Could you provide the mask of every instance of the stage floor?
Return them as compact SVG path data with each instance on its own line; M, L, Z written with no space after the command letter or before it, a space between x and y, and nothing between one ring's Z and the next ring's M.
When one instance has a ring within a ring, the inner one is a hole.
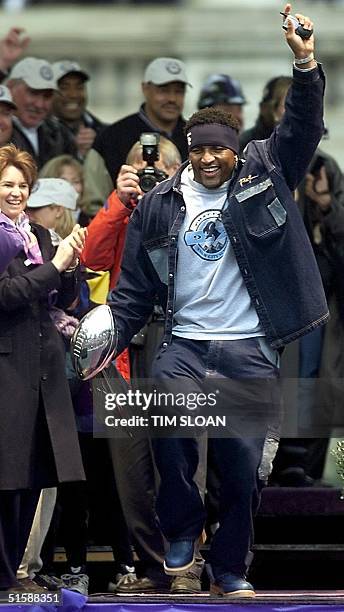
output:
M108 603L129 608L137 604L141 606L154 606L164 604L171 606L185 604L192 609L195 604L196 606L214 604L243 603L246 605L283 604L293 605L304 603L315 605L325 604L326 605L341 605L344 612L344 590L331 591L327 590L315 591L306 590L304 591L299 590L297 591L257 591L256 598L251 598L236 600L229 600L224 598L211 596L206 591L198 595L173 595L163 594L127 596L120 596L107 593L91 594L88 599L88 604L104 603Z
M193 595L188 596L184 595L174 596L165 595L122 597L106 594L95 594L89 597L84 612L107 612L113 610L119 612L216 612L219 608L233 612L344 612L344 590L336 591L310 591L258 591L255 598L235 600L213 597L205 592L197 596Z
M220 610L234 612L344 612L344 590L300 591L257 591L257 597L237 600L212 597L206 592L197 596L191 595L172 596L164 594L158 595L123 597L105 593L92 594L88 598L70 591L62 590L63 600L62 605L16 605L0 604L0 612L65 612L210 612L215 612Z

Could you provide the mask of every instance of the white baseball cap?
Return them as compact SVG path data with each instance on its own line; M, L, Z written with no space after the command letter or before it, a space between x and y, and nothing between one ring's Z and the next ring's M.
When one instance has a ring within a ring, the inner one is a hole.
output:
M57 89L57 85L55 75L51 64L45 60L31 57L27 57L15 64L10 73L8 79L22 79L30 88L38 90L51 89Z
M52 65L55 75L57 82L61 79L68 74L76 74L80 75L83 79L85 81L89 80L89 74L84 70L80 66L77 62L68 60L61 60L53 63Z
M144 83L150 82L156 85L161 85L175 81L184 83L190 85L187 77L185 64L181 61L175 58L167 57L161 57L150 62L146 68L143 79Z
M4 103L10 106L14 109L18 109L16 105L13 101L12 96L10 91L6 86L2 85L0 85L0 103Z
M71 210L75 210L77 204L78 194L72 185L64 179L56 178L44 178L38 180L33 187L27 202L28 208L37 208L52 205L59 205Z

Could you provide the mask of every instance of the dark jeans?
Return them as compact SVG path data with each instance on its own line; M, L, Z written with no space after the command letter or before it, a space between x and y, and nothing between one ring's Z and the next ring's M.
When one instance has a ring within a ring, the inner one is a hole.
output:
M259 438L245 435L245 410L252 408L247 403L259 403L260 397L250 397L248 379L261 381L257 388L265 405L270 392L266 393L267 381L278 377L278 355L266 345L264 340L255 338L231 341L197 341L174 337L172 343L158 354L153 366L153 377L158 384L163 381L164 389L168 388L168 380L180 379L179 390L187 387L190 380L199 381L200 387L209 379L234 381L235 394L227 396L226 401L229 411L233 402L240 406L241 412L239 419L234 418L235 430L241 432L235 437L210 438L209 443L212 447L218 463L221 482L219 512L220 526L214 537L211 547L210 560L215 577L230 571L239 574L244 574L247 568L247 560L253 536L253 517L257 510L262 483L258 476L258 469L261 463L265 439L269 432L269 424ZM153 448L157 467L160 473L161 481L157 502L157 512L163 533L170 542L187 539L196 540L201 534L205 519L204 505L193 479L198 463L197 442L195 438L184 438L166 437L153 440ZM271 403L275 406L272 427L276 436L279 420L278 410L279 404L278 396L271 397ZM244 398L240 405L240 395Z

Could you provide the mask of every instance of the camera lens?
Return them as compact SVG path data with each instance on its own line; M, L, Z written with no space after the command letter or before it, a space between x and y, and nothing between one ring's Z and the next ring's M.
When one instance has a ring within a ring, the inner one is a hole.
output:
M156 185L157 181L156 177L154 175L150 174L143 174L140 178L140 186L143 192L145 192L145 193L149 191Z

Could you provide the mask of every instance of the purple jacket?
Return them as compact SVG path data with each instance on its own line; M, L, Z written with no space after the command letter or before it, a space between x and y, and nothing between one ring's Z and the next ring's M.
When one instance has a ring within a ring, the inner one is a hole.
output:
M0 213L0 274L5 270L10 262L20 251L23 247L22 240L20 234L16 232L15 228L11 224L5 220L5 216Z

